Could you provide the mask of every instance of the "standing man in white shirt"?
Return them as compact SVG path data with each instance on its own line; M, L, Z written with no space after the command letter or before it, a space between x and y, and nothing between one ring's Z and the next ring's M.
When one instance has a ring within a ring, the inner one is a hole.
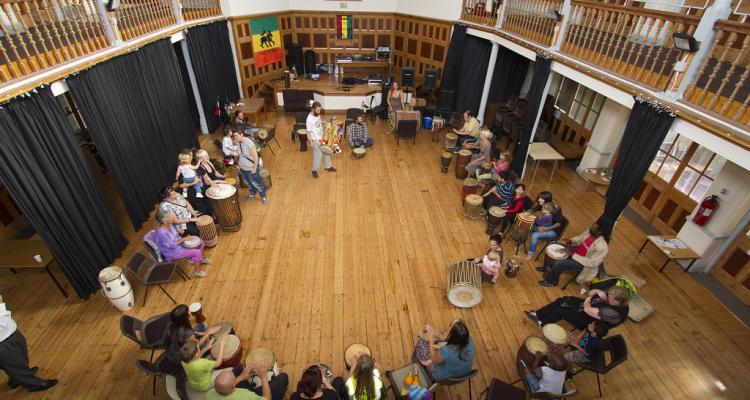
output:
M320 116L322 111L321 103L317 102L313 103L311 111L308 115L306 121L306 129L308 132L308 144L313 148L313 156L312 175L314 178L318 178L318 172L320 168L321 158L324 160L324 166L326 171L331 172L335 172L336 170L332 165L330 154L324 154L320 148L320 140L323 136L323 124Z
M28 351L27 344L25 338L17 328L15 321L11 318L11 314L6 308L1 296L0 298L0 368L9 376L8 387L15 388L21 386L32 392L46 390L54 386L59 382L56 379L44 380L35 376L38 367L29 368Z

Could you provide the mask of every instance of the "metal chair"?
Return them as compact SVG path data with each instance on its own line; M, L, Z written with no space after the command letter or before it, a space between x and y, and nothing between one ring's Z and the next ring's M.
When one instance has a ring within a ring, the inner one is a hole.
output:
M438 385L448 386L452 386L463 382L468 380L469 388L469 399L472 399L472 395L471 380L474 377L478 374L478 370L474 369L470 371L470 373L463 377L457 378L450 378L442 380L437 381Z
M306 129L306 120L309 113L308 111L296 111L295 114L295 124L293 125L291 134L292 142L295 143L296 141L296 134L298 129Z
M155 285L159 287L174 304L177 303L168 292L163 288L161 284L171 281L177 267L175 261L163 262L158 262L150 256L146 256L140 252L136 251L126 263L126 269L132 275L146 288L144 294L143 305L145 305L149 287Z
M153 259L159 262L165 262L165 261L160 252L154 243L150 240L148 238L152 233L154 231L150 231L144 238L143 243L149 254ZM190 278L188 274L186 273L177 265L176 271L180 276L184 280L189 280ZM177 260L173 261L177 264Z
M152 395L156 395L156 379L166 374L161 370L160 365L165 358L166 353L162 353L153 363L145 360L136 360L135 363L137 368L144 372L148 375L151 376L153 381L152 386Z
M399 146L400 138L407 138L411 137L413 140L413 144L416 144L416 137L417 127L418 121L414 120L399 120L396 129L397 146L398 144Z
M496 378L492 378L489 386L480 394L480 398L484 397L484 400L527 400L527 395L526 391L518 388L508 383L502 381Z
M407 398L401 394L402 389L407 389L403 383L410 370L411 370L416 366L418 373L421 386L433 393L437 390L438 384L432 380L431 376L427 372L421 364L417 363L413 363L393 371L387 371L385 374L390 382L388 389L392 389L395 398L400 399Z
M122 335L134 341L143 349L151 349L150 361L152 361L155 349L163 346L164 342L164 334L170 321L170 313L165 313L150 318L144 321L135 318L127 315L122 315L120 321L120 327Z
M605 374L613 369L620 364L627 360L628 356L628 352L627 345L622 335L615 335L604 339L605 345L605 350L598 358L598 359L590 363L575 363L582 368L572 374L575 375L586 370L595 372L597 377L597 382L600 398L602 395L601 384L599 374ZM609 363L606 362L606 353L610 353L611 359Z
M565 217L563 217L561 222L560 233L557 239L549 240L545 240L544 244L541 248L537 250L537 254L534 261L537 261L539 257L545 250L549 244L553 243L557 243L558 239L563 237L569 225L569 220Z

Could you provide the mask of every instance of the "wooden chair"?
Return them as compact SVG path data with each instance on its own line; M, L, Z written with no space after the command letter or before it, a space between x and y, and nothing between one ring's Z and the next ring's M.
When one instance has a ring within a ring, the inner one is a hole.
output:
M400 138L407 138L411 137L413 140L413 144L416 144L416 139L417 125L418 121L414 120L399 120L396 129L397 146L398 144L399 146Z
M610 371L620 364L627 360L628 356L628 352L627 345L622 335L615 335L604 339L605 345L605 350L598 359L590 363L575 363L582 368L572 374L575 375L586 370L595 372L597 377L597 382L600 398L602 395L601 384L600 379L600 375L608 373ZM610 362L606 363L606 353L609 353L610 357Z
M172 297L161 285L171 281L177 267L175 261L163 262L158 262L151 257L145 255L140 252L136 251L126 263L126 270L141 283L146 288L144 294L143 305L145 305L149 287L154 285L159 287L166 296L176 304L176 302Z

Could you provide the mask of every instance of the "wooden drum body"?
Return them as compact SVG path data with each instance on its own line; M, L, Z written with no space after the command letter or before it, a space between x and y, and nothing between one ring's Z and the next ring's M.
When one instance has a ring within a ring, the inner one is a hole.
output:
M464 202L466 197L471 194L477 194L477 191L481 188L478 182L475 178L467 177L463 182L462 190L461 194L462 202Z
M466 198L464 202L464 213L465 217L473 220L479 218L481 214L483 199L481 196L474 194L469 194Z
M500 223L503 217L505 217L506 213L505 209L495 206L489 208L487 216L487 223L486 234L490 235L494 234L495 230Z
M564 349L568 343L568 334L563 327L554 323L550 323L543 326L542 331L544 339L547 344L549 348L549 352L555 353L564 350Z
M546 355L548 351L548 346L543 339L533 336L528 336L525 340L519 349L517 353L517 364L519 364L519 361L523 361L526 367L531 368L535 358L535 353L538 351Z
M266 190L270 189L272 187L272 183L271 174L269 170L265 168L262 168L259 173L261 179L264 186Z
M535 220L536 220L536 215L529 213L518 213L511 232L511 236L518 242L524 242L527 240Z
M213 185L207 190L206 194L214 210L214 212L219 224L223 230L232 232L239 230L242 222L242 218L237 189L230 185L218 183Z
M447 296L450 303L456 307L465 308L469 308L475 306L481 302L482 298L482 293L480 267L472 261L465 260L449 266L447 273Z
M98 279L102 288L103 293L115 307L122 311L128 311L132 309L134 304L134 295L132 287L120 268L115 266L111 266L101 270L98 275Z
M504 272L507 277L512 278L516 277L518 270L522 267L523 263L522 258L514 255L514 256L509 257L505 264L504 268Z
M447 133L445 139L445 150L449 150L455 147L458 137L458 135L454 133Z
M200 237L204 242L206 247L214 247L218 242L218 237L216 227L214 221L212 217L208 215L201 215L198 219L196 223L199 230Z
M445 174L447 174L454 154L448 151L444 151L441 155L441 172Z
M470 162L472 154L470 150L463 149L458 151L458 155L456 159L455 170L455 177L458 179L464 179L467 177L468 173L465 167Z
M553 263L558 260L563 260L568 258L569 256L566 250L566 247L560 244L553 243L548 245L545 249L544 265L549 268L551 268Z
M228 333L227 335L218 340L224 340L226 343L224 350L222 365L217 369L233 367L240 365L242 357L242 347L240 339L236 336ZM215 359L219 356L220 343L216 343L211 350L211 356Z
M361 356L362 354L366 354L372 357L372 353L370 349L367 345L359 343L354 343L349 345L345 351L344 358L345 364L347 369L351 368L350 361L352 358Z

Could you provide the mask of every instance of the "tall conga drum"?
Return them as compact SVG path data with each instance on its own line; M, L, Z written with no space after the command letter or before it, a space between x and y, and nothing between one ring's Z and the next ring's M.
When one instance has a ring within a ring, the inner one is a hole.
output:
M482 196L474 194L468 194L464 201L464 214L466 218L471 219L476 219L480 217L482 208L483 200Z
M212 185L205 193L214 210L215 215L221 228L226 231L233 232L239 230L242 222L242 216L239 201L239 195L237 189L233 186L227 184L220 183Z
M204 214L198 217L196 224L199 230L200 237L204 242L206 247L214 247L218 242L218 237L216 227L214 221L212 217Z
M536 218L535 214L527 213L518 213L511 231L511 237L520 244L526 241Z
M308 131L305 129L300 129L296 131L298 132L297 133L300 144L300 150L301 152L305 152L307 151L307 147Z
M453 153L448 151L444 151L441 155L441 172L445 174L447 174L453 157Z
M101 270L98 277L103 293L110 301L113 305L122 311L128 311L133 308L134 302L134 295L132 287L120 268L116 266L111 266Z
M446 150L449 150L455 147L458 137L458 135L454 133L450 132L446 134L445 141L445 146Z
M506 210L500 207L493 206L488 209L487 220L486 235L493 235L498 225L501 223L502 219L506 214Z
M450 303L456 307L465 308L469 308L475 306L481 302L482 298L482 291L480 267L472 261L464 260L448 266L447 275L447 296Z
M472 153L471 151L466 149L461 149L463 150L459 150L456 160L455 167L455 177L458 179L464 179L469 175L465 167L470 162Z
M476 194L480 187L476 179L474 178L468 177L464 179L461 193L462 203L469 194Z
M262 168L259 173L259 175L266 190L270 189L272 186L271 174L269 170L265 168Z

